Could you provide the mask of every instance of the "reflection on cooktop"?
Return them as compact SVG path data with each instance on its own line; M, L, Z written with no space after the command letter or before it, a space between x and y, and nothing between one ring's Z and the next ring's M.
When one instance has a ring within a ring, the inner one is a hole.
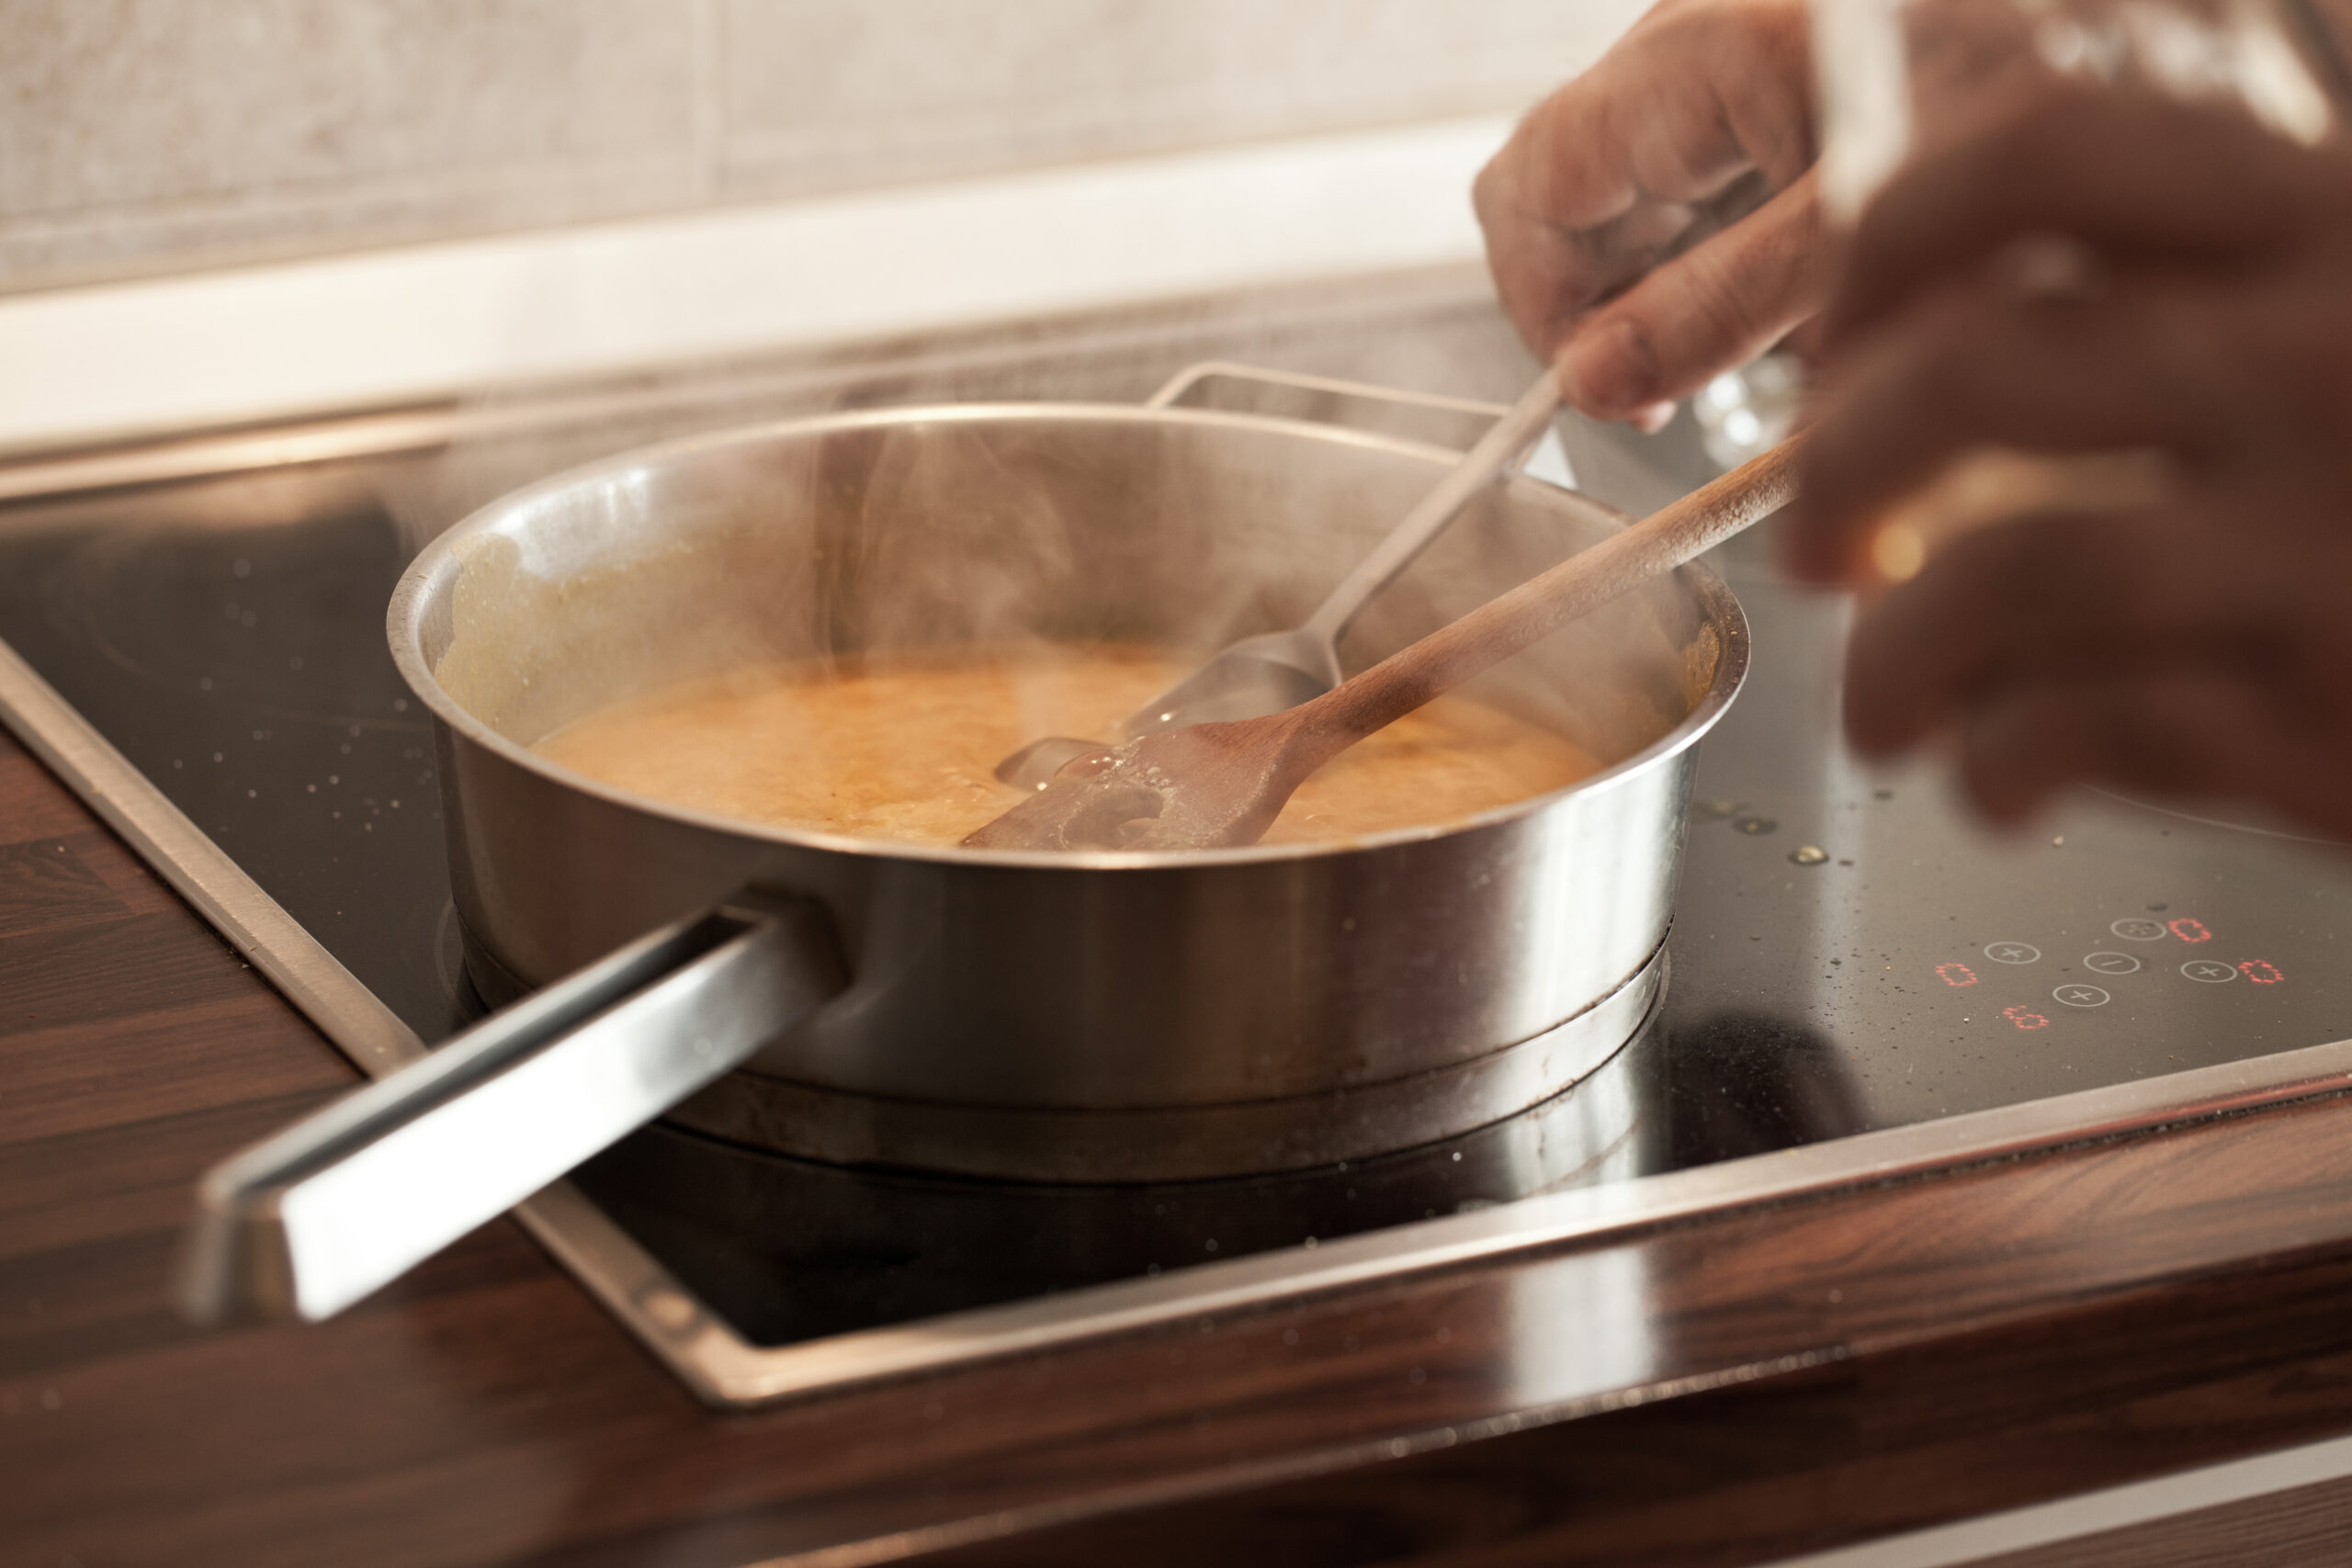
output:
M2190 809L2140 798L2124 792L2102 786L2086 786L2090 793L2154 814L2206 828L2223 829L2321 846L2340 853L2352 847L2278 823L2256 819L2247 813L2233 813L2224 808Z
M1574 1089L1498 1123L1432 1146L1300 1172L1238 1179L1127 1186L1019 1184L824 1165L743 1148L668 1125L644 1130L583 1167L574 1179L699 1296L755 1343L776 1345L914 1319L1338 1237L1661 1168L1666 1152L1667 1055L1655 1031L1644 1031Z

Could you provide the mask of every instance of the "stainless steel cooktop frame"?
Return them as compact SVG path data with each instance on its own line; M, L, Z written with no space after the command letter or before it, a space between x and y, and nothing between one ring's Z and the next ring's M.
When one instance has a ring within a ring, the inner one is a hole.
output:
M556 1182L512 1211L528 1231L699 1397L721 1408L760 1404L1368 1284L1416 1272L1585 1245L1675 1219L1938 1170L2343 1091L2352 1086L2352 1040L1685 1170L1549 1195L1356 1236L791 1346L763 1348L742 1338L568 1182ZM381 1077L428 1048L8 647L0 641L0 720L369 1077ZM429 408L0 467L0 500L434 446L454 434L455 412Z

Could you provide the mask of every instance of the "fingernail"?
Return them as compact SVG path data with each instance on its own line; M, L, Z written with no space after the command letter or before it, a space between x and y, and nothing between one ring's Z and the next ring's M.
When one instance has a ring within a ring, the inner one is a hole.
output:
M1586 330L1572 339L1555 362L1565 398L1583 411L1609 417L1633 413L1657 402L1659 371L1655 353L1645 333L1631 322L1619 321Z

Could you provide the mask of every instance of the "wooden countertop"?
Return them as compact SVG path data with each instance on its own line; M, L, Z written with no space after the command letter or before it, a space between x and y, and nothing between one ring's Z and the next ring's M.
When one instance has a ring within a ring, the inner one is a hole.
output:
M811 1562L1749 1563L2036 1502L2352 1429L2352 1102L2318 1100L1905 1182L1709 1216L1557 1251L749 1415L701 1407L510 1223L501 1220L333 1324L199 1333L178 1321L166 1294L175 1235L202 1168L356 1081L349 1066L28 756L0 739L0 1564L739 1564L809 1552ZM2215 1510L2159 1537L2113 1537L2088 1555L1999 1561L2162 1562L2224 1539L2242 1562L2332 1539L2352 1509L2314 1489L2273 1510Z

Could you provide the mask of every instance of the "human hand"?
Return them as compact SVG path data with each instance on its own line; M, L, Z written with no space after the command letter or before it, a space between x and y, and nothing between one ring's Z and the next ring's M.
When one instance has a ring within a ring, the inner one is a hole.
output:
M1587 414L1657 427L1671 413L1672 402L1774 344L1817 309L1826 287L1815 184L1807 6L1803 0L1661 0L1598 63L1534 109L1476 179L1473 197L1501 301L1532 351L1559 366L1564 397Z
M1890 508L1969 452L1998 447L2055 457L2138 451L2156 455L2167 482L2129 502L2018 516L1958 535L1864 609L1849 649L1845 722L1860 750L1884 756L1948 732L1969 795L1995 819L2022 819L2064 784L2088 781L2176 798L2253 800L2327 834L2352 838L2352 152L2295 145L2234 115L2110 92L2068 96L1901 173L1864 215L1825 328L1828 369L1798 500L1781 526L1784 558L1799 575L1821 581L1868 582L1873 535ZM2058 294L2018 288L2020 259L2050 254L2062 234L2090 265Z

